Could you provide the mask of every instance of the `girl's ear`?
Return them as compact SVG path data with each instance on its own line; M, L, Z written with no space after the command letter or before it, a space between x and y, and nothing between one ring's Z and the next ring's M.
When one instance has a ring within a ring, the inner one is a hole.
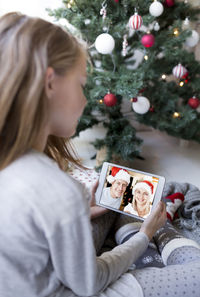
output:
M52 67L48 67L46 71L45 80L45 92L48 99L54 98L53 97L55 91L54 89L55 77L55 72L53 68Z

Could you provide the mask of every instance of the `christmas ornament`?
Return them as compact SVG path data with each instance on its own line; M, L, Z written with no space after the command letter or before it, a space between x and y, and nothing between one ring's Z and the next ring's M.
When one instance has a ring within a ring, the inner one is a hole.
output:
M156 0L150 5L149 10L150 14L155 17L156 17L160 16L163 12L164 9L163 6L159 1Z
M156 31L159 31L160 30L160 26L158 22L157 21L154 25L153 29Z
M155 38L154 35L150 34L146 34L142 37L141 42L143 45L144 46L148 48L153 46L155 42Z
M122 47L123 47L122 54L122 56L126 56L127 54L127 48L128 44L127 39L127 35L124 35Z
M106 33L102 33L96 38L95 43L95 47L98 52L102 54L110 54L113 50L115 46L115 42L113 38L110 34Z
M113 94L109 92L109 93L106 94L103 99L105 105L109 107L115 106L117 102L117 97Z
M174 0L165 0L164 3L165 8L166 7L170 7L174 6L175 2Z
M153 105L152 107L150 107L149 111L152 112L156 111L155 110Z
M108 28L109 29L107 26L103 26L103 28L102 28L104 32L108 32Z
M131 29L138 30L142 25L143 21L141 16L137 14L139 13L135 12L135 14L130 17L129 22L129 26Z
M186 38L186 40L185 44L190 47L192 47L196 46L199 41L199 35L197 31L196 30L192 30L192 35Z
M188 72L186 68L179 63L178 65L174 67L172 71L173 75L177 78L180 78Z
M148 112L150 107L150 103L148 99L147 98L142 96L138 96L137 98L133 98L133 100L132 107L135 112L139 114L144 114Z
M103 21L106 17L107 13L106 6L107 8L107 2L105 5L105 1L102 3L102 7L100 11L100 15L102 15Z
M180 78L184 79L184 82L187 83L188 83L189 79L189 73L187 71L186 74L185 74Z
M187 16L183 22L182 27L183 30L185 30L190 28L190 22L188 17Z
M91 20L89 19L85 19L85 22L84 20L85 25L89 25L91 22Z
M194 96L188 100L188 104L191 108L196 109L197 109L200 104L200 100Z

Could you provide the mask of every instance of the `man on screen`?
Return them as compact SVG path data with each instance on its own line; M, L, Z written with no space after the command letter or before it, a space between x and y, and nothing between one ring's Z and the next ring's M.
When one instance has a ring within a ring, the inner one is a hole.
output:
M112 167L111 173L112 174L107 177L107 181L111 184L111 187L108 187L104 188L101 200L100 202L105 205L111 206L112 207L116 209L119 209L121 204L124 193L125 192L127 187L130 182L130 176L127 170L122 169L117 167Z

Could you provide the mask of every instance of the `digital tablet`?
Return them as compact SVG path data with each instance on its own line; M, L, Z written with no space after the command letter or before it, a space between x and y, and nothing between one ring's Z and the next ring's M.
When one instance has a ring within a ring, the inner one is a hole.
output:
M95 196L97 206L98 205L112 210L121 213L134 217L138 219L143 220L150 214L153 209L161 199L164 186L165 182L165 177L146 172L144 172L129 168L117 165L112 163L105 162L104 161L99 180L99 184Z

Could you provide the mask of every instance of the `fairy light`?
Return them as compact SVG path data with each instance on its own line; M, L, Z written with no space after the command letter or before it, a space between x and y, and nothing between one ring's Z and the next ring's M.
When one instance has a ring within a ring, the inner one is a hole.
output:
M176 112L174 112L173 117L174 118L179 118L180 117L180 113Z
M138 101L137 97L134 97L129 100L132 102L137 102Z
M99 102L101 104L103 104L103 99L100 99Z
M70 0L68 4L67 3L67 8L71 8L75 3L74 4L74 0Z
M178 28L174 28L173 30L173 34L177 37L179 35L179 31Z
M164 81L166 79L166 75L164 74L163 73L161 77Z
M183 87L184 83L182 80L179 84L180 87Z
M149 56L148 58L148 55L144 55L144 59L147 60L148 60Z

